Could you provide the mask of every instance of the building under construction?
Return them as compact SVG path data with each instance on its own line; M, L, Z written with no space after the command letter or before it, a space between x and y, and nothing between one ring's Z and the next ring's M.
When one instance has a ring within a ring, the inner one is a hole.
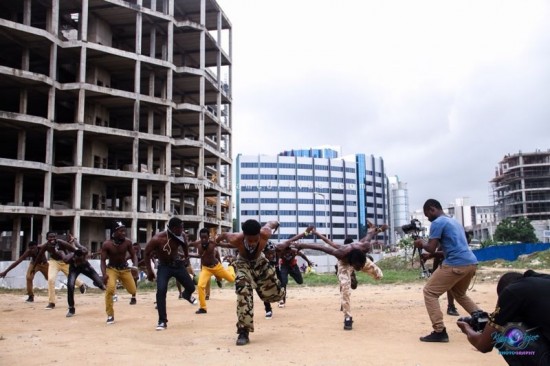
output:
M530 219L540 240L547 240L546 232L550 234L550 151L538 151L533 152L512 154L506 155L499 163L492 181L495 203L495 209L499 220L506 218L516 219L522 217Z
M93 251L97 251L110 232L111 223L115 218L126 223L130 240L144 243L173 216L182 218L191 236L195 236L199 228L206 227L214 231L231 228L231 129L231 23L214 0L23 0L0 2L0 175L0 231L2 235L0 254L3 260L16 259L28 240L43 240L47 231L71 232Z

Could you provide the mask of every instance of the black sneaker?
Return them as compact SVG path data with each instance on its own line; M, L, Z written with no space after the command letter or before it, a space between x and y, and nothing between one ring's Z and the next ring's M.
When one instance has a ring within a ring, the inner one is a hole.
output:
M158 331L166 330L167 328L167 323L165 322L159 322L156 328L157 332Z
M107 321L106 319L106 324L114 324L115 320L114 321L114 316L108 316Z
M68 313L67 311L66 317L73 317L75 314L75 308L69 308Z
M352 317L346 317L344 321L344 330L352 330L352 326L353 322Z
M236 345L239 346L245 345L249 343L249 332L244 330L241 330L239 333L238 340L237 338Z
M420 337L420 341L425 342L449 342L448 333L447 335L446 328L444 328L442 332L436 332L434 331L428 335L423 337Z
M194 313L199 314L206 314L207 312L207 310L202 308L200 308Z
M87 289L87 287L84 283L78 288L80 289L80 293L82 294L86 293Z
M272 311L267 311L265 317L267 319L272 319L273 314Z
M44 308L47 310L51 310L55 308L55 303L48 303L48 305Z
M357 279L356 276L355 271L352 271L351 276L351 289L356 289L358 285Z
M129 304L131 305L135 305L137 304L137 300L136 297L132 297Z
M30 295L29 295L27 299L24 301L29 302L34 302L34 296Z
M221 280L220 279L216 279L216 282L219 288L222 288L223 286L223 284Z
M453 305L449 305L447 309L447 314L453 316L458 316L460 315L457 310L457 308Z

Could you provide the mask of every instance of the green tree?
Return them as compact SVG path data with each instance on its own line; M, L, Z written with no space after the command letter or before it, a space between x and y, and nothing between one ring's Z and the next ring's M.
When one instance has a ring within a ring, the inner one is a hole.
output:
M522 217L514 221L509 218L502 220L498 225L495 231L494 236L494 241L505 242L511 242L534 243L539 241L535 234L535 230L531 224L529 219Z

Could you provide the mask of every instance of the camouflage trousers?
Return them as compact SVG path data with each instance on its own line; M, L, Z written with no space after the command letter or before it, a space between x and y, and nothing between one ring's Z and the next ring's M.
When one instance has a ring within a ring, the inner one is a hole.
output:
M237 271L235 281L235 290L237 297L237 334L241 330L254 331L254 324L253 319L254 313L253 294L254 288L262 301L272 303L280 300L285 296L285 291L276 275L275 269L262 254L258 259L251 261L238 257L235 263Z
M340 285L341 299L341 307L345 317L352 317L351 310L351 275L354 270L352 266L340 260L338 263L338 271L337 273ZM376 279L381 279L383 276L381 269L375 264L367 258L367 261L365 265L360 271L367 273Z

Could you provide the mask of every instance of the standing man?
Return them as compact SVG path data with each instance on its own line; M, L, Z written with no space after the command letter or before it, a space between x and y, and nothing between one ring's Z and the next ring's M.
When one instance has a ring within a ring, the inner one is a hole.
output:
M146 245L144 255L147 268L147 276L149 281L155 281L155 276L151 264L152 254L156 254L158 265L156 276L157 280L157 288L156 297L158 316L158 322L156 330L165 330L167 326L166 296L167 292L169 279L173 277L184 286L184 290L181 296L192 304L196 304L196 300L192 295L195 290L195 286L186 268L189 260L189 255L187 242L183 233L183 221L176 217L174 217L169 220L166 230L158 233L153 236ZM178 250L181 246L183 250L183 260L179 257Z
M449 290L456 301L470 314L481 309L465 294L477 267L477 259L469 248L463 227L455 220L445 215L440 203L434 199L428 199L423 206L424 214L431 223L429 240L417 239L414 243L415 247L434 254L439 246L443 252L444 259L441 265L429 278L423 290L425 305L432 324L433 330L431 334L419 338L423 342L448 342L449 340L443 320L443 315L439 302L439 297Z
M105 291L105 287L99 275L88 261L88 251L86 247L82 246L75 240L72 240L77 250L63 256L63 261L69 264L69 272L67 284L67 290L68 312L65 317L71 317L75 315L74 286L77 278L79 274L83 274L92 280L95 286Z
M219 234L215 241L221 246L238 249L238 256L234 264L237 270L235 285L237 297L237 329L238 337L236 344L240 346L249 343L249 333L254 331L254 325L253 318L254 314L253 293L254 288L262 301L276 302L282 299L285 293L276 275L275 268L270 265L263 252L273 231L277 230L279 226L278 221L269 221L262 227L258 221L250 219L241 224L242 233L230 233L226 232ZM305 233L295 236L293 241L303 237ZM227 244L220 245L225 240Z
M198 286L199 301L200 307L196 312L196 314L207 314L206 297L206 287L211 281L212 274L218 279L221 278L233 283L235 279L235 273L233 267L229 266L227 271L223 266L218 258L219 254L216 257L217 249L217 245L215 241L209 237L209 229L203 228L199 231L199 240L188 244L197 248L199 257L201 261L201 270L199 275Z
M103 282L106 286L105 299L106 312L108 317L106 323L109 324L114 324L114 317L113 296L115 295L117 279L123 286L131 296L130 305L134 305L137 303L136 296L137 291L136 286L137 271L133 273L128 264L126 257L129 255L132 261L133 267L137 268L138 264L137 257L131 241L126 236L126 228L122 221L114 221L111 233L111 239L106 240L102 245L101 252L101 260L100 265L103 278Z
M49 231L46 235L47 242L39 246L39 254L36 256L39 258L47 252L48 252L50 258L48 262L48 288L49 302L45 309L47 310L51 310L55 308L55 302L56 298L55 293L55 282L59 271L63 272L67 277L69 273L69 265L63 261L63 256L76 250L71 244L63 240L57 238L57 233ZM77 279L76 284L79 288L82 294L86 292L86 288L84 283ZM33 263L31 272L35 272L37 263Z
M0 273L0 278L4 278L10 270L11 270L21 263L24 259L29 258L30 260L26 275L26 286L28 297L25 302L34 302L33 283L36 271L41 272L45 279L48 280L48 262L44 252L38 257L39 251L38 243L34 241L30 241L28 244L27 250L14 262L4 271Z
M319 250L331 255L338 259L338 277L340 284L341 304L341 308L344 313L344 330L352 330L353 319L351 311L351 278L353 271L361 271L367 273L377 280L383 278L383 271L366 256L371 249L370 241L379 233L387 230L387 225L377 227L368 222L369 226L366 237L361 238L359 242L341 245L333 242L314 229L313 233L330 246L328 247L322 244L314 244L304 243L296 244L296 248Z

